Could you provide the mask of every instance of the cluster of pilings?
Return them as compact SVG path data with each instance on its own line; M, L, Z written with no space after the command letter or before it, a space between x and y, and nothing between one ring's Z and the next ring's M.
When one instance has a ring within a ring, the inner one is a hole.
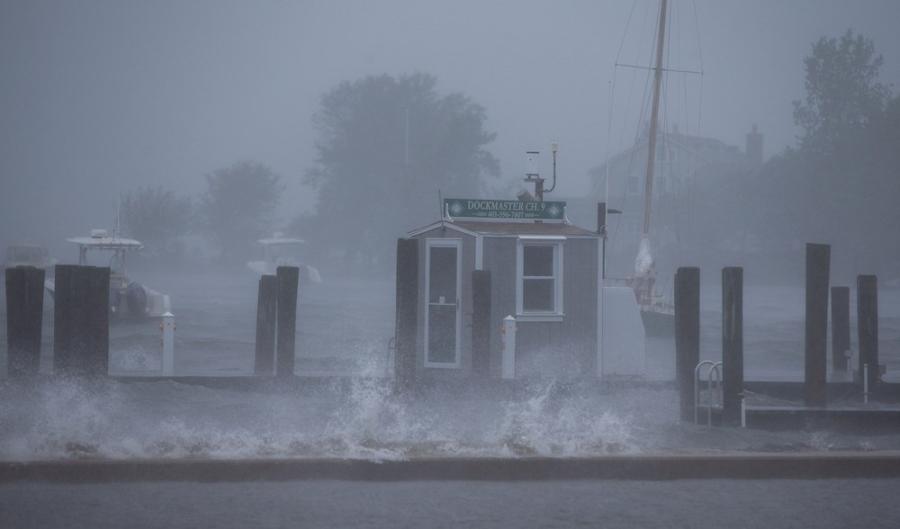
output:
M72 265L57 265L55 269L53 323L53 373L87 376L107 375L108 369L109 333L109 268ZM33 267L14 267L6 269L5 276L7 313L8 375L12 377L31 376L38 374L40 364L43 318L43 305L45 282L45 270Z
M274 375L278 377L290 377L294 375L295 363L295 345L299 275L299 268L291 266L278 266L275 275L262 275L259 280L254 371L254 375Z
M109 371L109 324L110 268L73 265L56 265L53 291L53 373L80 376L107 376ZM277 269L276 275L263 275L259 282L254 375L293 376L294 367L299 267L284 266ZM8 346L7 373L12 378L37 375L40 367L44 306L45 270L33 267L11 267L5 271Z
M850 340L850 305L849 286L834 286L829 290L830 260L830 246L823 244L806 244L805 333L803 399L807 408L821 408L827 406L827 337L829 298L831 292L832 334L832 369L836 372L849 370ZM689 421L695 418L696 368L700 361L700 269L695 267L684 267L677 270L674 284L675 320L676 377L680 394L680 411L682 420ZM743 332L743 268L727 267L722 270L722 423L739 425L744 391ZM858 275L857 282L858 365L855 379L866 399L880 381L881 369L878 356L878 323L877 278L873 275Z

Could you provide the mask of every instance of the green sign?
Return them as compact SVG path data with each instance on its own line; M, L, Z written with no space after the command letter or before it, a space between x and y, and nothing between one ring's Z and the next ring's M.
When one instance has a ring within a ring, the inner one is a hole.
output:
M565 202L557 201L548 202L508 200L471 199L444 199L445 212L452 218L479 218L502 219L524 219L563 220L565 216Z

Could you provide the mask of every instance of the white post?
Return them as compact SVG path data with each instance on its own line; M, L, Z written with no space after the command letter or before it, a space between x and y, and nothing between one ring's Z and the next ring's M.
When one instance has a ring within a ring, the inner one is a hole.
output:
M174 376L174 349L175 317L171 312L165 312L162 316L160 327L162 334L162 376Z
M509 315L503 319L502 333L503 343L501 373L502 379L515 379L515 373L516 334L516 321L513 316Z
M745 398L742 392L740 399L741 427L746 429L746 409Z
M604 285L605 281L601 273L598 272L597 306L597 319L596 324L597 328L596 337L597 342L596 346L596 377L602 379L603 377L603 354L604 326L603 299ZM603 246L598 239L598 263L602 264L604 258L603 251Z
M867 362L863 367L863 374L864 396L864 403L868 404L869 396L868 370L869 368Z

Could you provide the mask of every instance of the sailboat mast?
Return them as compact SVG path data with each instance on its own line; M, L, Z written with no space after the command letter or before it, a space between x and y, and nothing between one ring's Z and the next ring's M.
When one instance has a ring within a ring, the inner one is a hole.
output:
M661 0L657 39L656 56L654 71L654 86L651 117L649 135L648 156L645 182L644 205L644 214L642 235L645 239L649 234L651 214L652 195L654 174L654 165L656 154L656 146L658 123L658 116L661 84L663 69L663 60L665 33L667 5L667 0Z

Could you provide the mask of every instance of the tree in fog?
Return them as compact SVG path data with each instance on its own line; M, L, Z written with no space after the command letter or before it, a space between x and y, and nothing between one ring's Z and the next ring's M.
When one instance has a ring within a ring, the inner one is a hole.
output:
M192 206L190 198L177 196L173 191L158 187L141 187L122 196L120 207L121 220L125 234L143 242L149 253L158 255L180 253L177 240L188 231L192 213Z
M246 259L252 255L256 239L270 233L274 219L274 212L283 189L280 179L268 166L257 162L243 161L226 168L216 170L206 176L207 190L201 200L201 211L205 228L224 259L228 262L238 262Z
M319 190L319 198L315 222L300 223L315 226L316 233L304 235L309 238L324 234L330 249L340 251L349 257L360 256L369 264L389 262L394 240L408 229L437 219L440 213L438 195L440 190L445 197L477 195L482 188L485 176L499 175L499 163L485 147L496 137L484 129L485 110L462 93L439 94L434 76L419 73L394 77L388 75L370 76L351 82L342 82L324 95L314 121L318 136L316 162L305 179Z
M794 101L794 121L802 130L801 143L804 148L825 151L838 147L839 142L849 140L847 136L858 132L882 111L889 94L888 88L878 81L878 77L884 58L875 52L873 41L849 30L839 38L821 38L813 44L811 54L804 59L806 95L803 101Z
M795 102L794 118L802 133L798 146L775 157L766 165L760 182L757 202L767 207L766 240L798 243L813 240L833 243L843 250L839 255L852 261L845 261L846 272L875 271L875 266L887 269L900 265L900 248L883 240L886 227L900 223L896 199L900 194L900 158L897 147L900 143L900 102L878 78L884 60L876 51L871 40L849 31L839 38L822 38L813 44L811 54L804 59L806 93L803 102Z

